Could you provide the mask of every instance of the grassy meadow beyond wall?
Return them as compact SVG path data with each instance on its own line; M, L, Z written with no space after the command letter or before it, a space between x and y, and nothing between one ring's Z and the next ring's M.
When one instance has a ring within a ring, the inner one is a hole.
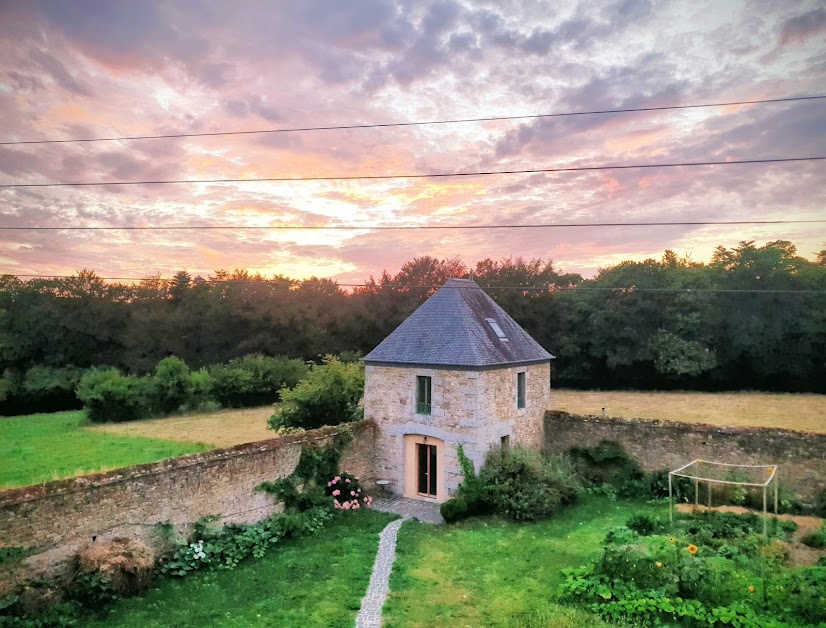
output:
M256 490L260 483L286 477L292 473L305 446L332 444L340 433L352 436L342 455L341 468L361 477L369 487L372 483L372 460L375 437L373 422L362 421L178 458L92 475L0 492L0 548L26 549L31 555L26 561L16 564L0 564L0 597L9 592L15 583L53 570L82 545L95 539L122 537L142 540L151 546L163 541L158 524L170 523L185 528L204 516L215 515L221 523L258 521L282 509L270 497Z

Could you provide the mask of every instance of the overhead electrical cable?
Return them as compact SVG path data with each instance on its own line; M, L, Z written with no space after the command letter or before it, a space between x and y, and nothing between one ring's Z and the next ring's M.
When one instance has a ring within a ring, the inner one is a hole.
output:
M826 219L811 219L797 220L780 219L776 220L699 221L653 221L649 222L557 223L470 225L283 225L212 225L138 226L0 226L0 231L184 231L207 230L333 230L353 231L402 230L484 230L509 229L590 228L630 227L643 226L691 226L805 224L826 223Z
M385 180L443 178L545 173L587 172L592 171L642 169L711 166L727 166L751 164L787 163L826 160L826 156L809 156L803 157L689 162L676 162L652 164L624 164L503 170L477 171L448 173L332 176L300 177L268 177L246 178L203 179L153 180L129 181L75 182L13 183L0 184L0 189L17 188L78 187L124 186L135 185L246 183L257 182L306 182L368 180Z
M190 133L180 133L107 137L39 140L18 140L0 141L0 145L24 145L103 142L141 140L224 136L343 130L402 127L519 120L608 114L636 113L721 107L807 101L826 99L826 95L809 95L767 99L762 99L696 104L649 107L623 108L569 112L499 116L421 121L300 127Z

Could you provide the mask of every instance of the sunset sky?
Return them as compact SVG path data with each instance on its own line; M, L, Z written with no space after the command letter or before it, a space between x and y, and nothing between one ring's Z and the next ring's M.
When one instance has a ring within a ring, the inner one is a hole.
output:
M0 0L0 141L80 138L380 123L706 103L826 94L826 6L819 0L542 2L366 1L225 1ZM667 247L706 262L716 245L735 246L739 240L791 240L808 259L826 245L826 225L647 227L455 231L370 231L376 225L814 219L826 218L826 162L407 180L114 186L0 189L0 226L358 225L360 231L0 231L0 273L50 275L91 268L106 277L136 277L185 269L195 275L239 267L302 278L314 275L358 282L420 255L459 256L466 262L514 256L551 258L564 271L586 274L624 259L658 258ZM375 175L810 156L826 155L826 99L806 102L445 125L114 142L0 146L0 183Z

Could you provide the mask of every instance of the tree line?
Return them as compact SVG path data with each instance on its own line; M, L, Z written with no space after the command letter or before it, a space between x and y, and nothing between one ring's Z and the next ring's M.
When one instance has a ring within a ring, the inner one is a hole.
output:
M452 277L471 277L556 358L552 367L554 385L585 388L692 389L704 390L743 389L826 392L826 249L812 262L800 256L792 242L776 241L760 246L745 241L733 248L719 247L707 265L667 250L660 260L626 261L600 270L593 279L559 272L549 260L487 259L469 267L459 259L414 258L397 273L370 277L363 286L347 292L330 279L295 280L284 276L266 277L243 270L219 271L205 278L180 271L169 281L152 275L135 284L109 283L86 269L69 278L22 280L12 275L0 275L0 413L11 414L78 405L75 395L66 392L85 369L107 365L133 375L149 374L164 357L177 356L195 370L253 354L317 361L325 354L363 355L370 351L446 280Z

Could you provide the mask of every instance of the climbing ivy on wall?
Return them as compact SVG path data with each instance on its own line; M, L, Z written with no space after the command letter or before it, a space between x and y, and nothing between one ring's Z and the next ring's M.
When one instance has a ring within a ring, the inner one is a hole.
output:
M332 443L324 447L309 445L302 449L298 464L291 475L275 481L262 483L257 489L282 501L286 512L303 512L315 507L330 505L330 499L323 489L339 470L339 465L343 451L352 438L349 434L339 434L334 438Z

